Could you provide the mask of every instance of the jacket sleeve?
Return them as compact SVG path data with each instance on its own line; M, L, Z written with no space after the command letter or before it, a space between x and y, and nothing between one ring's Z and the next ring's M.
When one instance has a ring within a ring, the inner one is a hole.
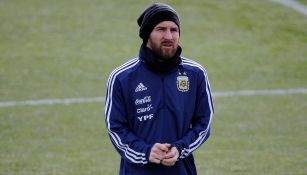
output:
M203 68L198 75L197 91L196 104L194 115L189 130L185 136L171 145L175 146L178 150L180 155L179 158L185 158L191 154L195 150L200 147L202 143L206 141L210 135L210 127L214 111L213 103L211 93L210 86L207 75Z
M126 113L123 94L120 84L116 77L110 76L108 83L105 106L105 121L109 136L114 146L123 159L128 162L138 164L140 165L147 164L151 147L152 145L147 144L143 141L136 137L131 130L132 129L129 125L128 119Z

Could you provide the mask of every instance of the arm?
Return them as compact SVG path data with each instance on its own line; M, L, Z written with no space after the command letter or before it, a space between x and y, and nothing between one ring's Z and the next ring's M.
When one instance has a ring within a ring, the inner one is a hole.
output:
M179 158L185 158L191 154L195 150L201 146L201 144L205 142L208 138L210 134L210 126L214 111L212 98L211 93L210 86L207 75L204 69L198 74L197 94L196 106L190 129L184 137L172 144L174 146L178 149L180 155Z
M134 135L132 131L127 120L125 107L124 100L120 84L116 77L116 73L115 76L110 76L108 83L106 98L105 115L105 120L107 129L111 140L114 146L123 159L131 163L140 164L140 165L147 164L148 162L150 150L152 145L147 144Z

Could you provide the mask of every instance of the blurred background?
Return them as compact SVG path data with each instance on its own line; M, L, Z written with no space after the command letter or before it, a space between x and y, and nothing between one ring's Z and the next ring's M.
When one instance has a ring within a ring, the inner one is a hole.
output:
M0 174L16 174L20 175L31 174L47 175L88 174L118 174L120 158L109 140L104 121L104 103L102 99L105 95L106 82L111 71L116 67L137 55L142 41L138 36L137 19L144 9L156 1L78 0L0 0L0 104L13 103L0 106ZM267 90L307 89L307 16L291 8L269 0L194 0L190 1L176 0L162 1L176 8L181 20L181 45L183 49L183 56L197 61L206 68L213 93ZM307 94L306 93L258 94L252 95L214 96L215 110L211 138L194 152L199 175L243 174L257 174L302 175L307 173L307 121ZM65 103L26 105L17 105L27 100L82 98L96 98L100 100L84 103ZM298 0L301 6L307 6L307 0Z

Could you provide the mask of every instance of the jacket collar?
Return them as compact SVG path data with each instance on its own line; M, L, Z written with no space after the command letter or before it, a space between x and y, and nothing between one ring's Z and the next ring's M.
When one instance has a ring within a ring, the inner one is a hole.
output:
M162 58L154 53L153 52L153 51L144 44L142 44L140 48L139 55L140 60L141 60L152 70L159 73L166 73L174 70L178 68L178 67L181 63L181 59L180 55L182 51L182 49L179 45L175 55L175 56L169 59L166 59Z

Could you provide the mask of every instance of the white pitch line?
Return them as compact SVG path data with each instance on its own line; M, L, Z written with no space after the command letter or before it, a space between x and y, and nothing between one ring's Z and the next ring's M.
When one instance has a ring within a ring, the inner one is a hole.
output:
M297 11L303 13L306 17L307 15L307 7L293 0L271 0L271 1L283 4L284 5L292 8Z
M76 103L85 103L98 102L102 102L104 101L104 97L93 97L91 98L74 98L56 99L46 99L34 100L16 101L0 102L0 107L5 107L24 106L28 106L45 105L51 105L62 104L66 105Z
M219 97L236 96L244 96L261 95L279 95L296 94L307 94L307 88L297 88L295 89L284 89L266 90L247 90L233 91L217 92L213 93L213 96L215 97Z
M100 102L104 102L106 97L100 96L96 97L88 98L75 98L53 99L48 99L32 100L18 101L14 101L0 102L0 107L6 107L25 106L49 105L63 104L65 105L77 103L87 103ZM295 89L286 89L264 90L248 90L232 91L228 91L214 92L211 94L215 97L224 97L239 96L243 96L264 95L278 95L299 94L307 94L307 88L297 88Z

